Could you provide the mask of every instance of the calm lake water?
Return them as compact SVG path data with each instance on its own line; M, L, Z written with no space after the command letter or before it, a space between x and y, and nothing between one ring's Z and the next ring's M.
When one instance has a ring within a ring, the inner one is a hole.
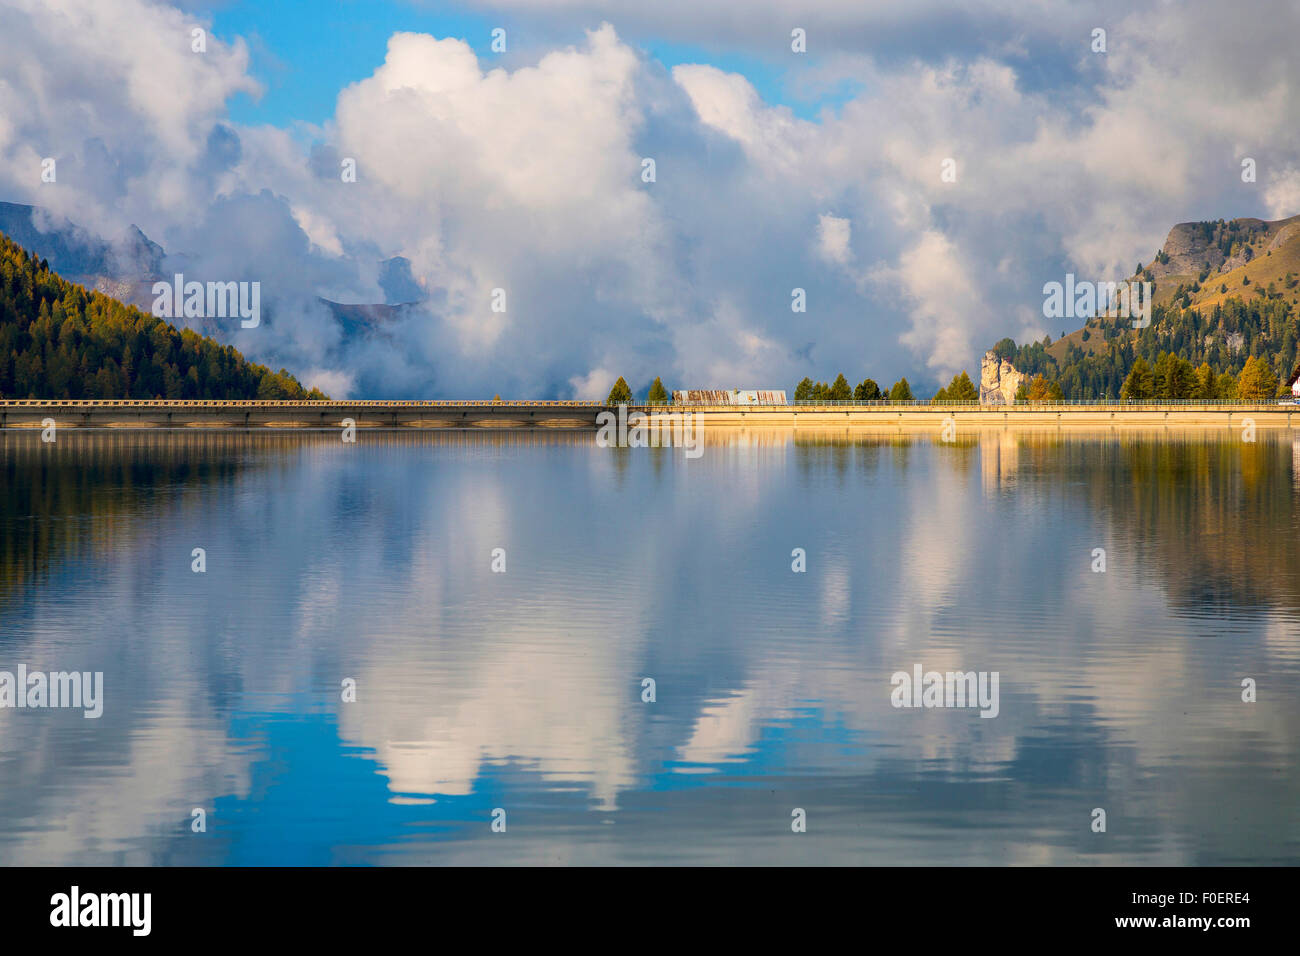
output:
M957 441L763 431L714 433L696 461L676 449L600 449L590 433L360 433L352 446L333 433L64 432L49 446L34 432L0 432L0 670L103 672L103 717L68 709L0 709L0 864L445 864L449 863L1228 864L1300 862L1300 443L1262 431L1253 445L1230 433L1078 437L987 431ZM923 670L999 673L998 716L970 708L895 708L892 674ZM1257 702L1242 702L1244 678L1257 682ZM206 832L191 832L195 807L206 811ZM1093 832L1094 807L1106 810L1106 833ZM206 571L193 572L193 549L205 549Z

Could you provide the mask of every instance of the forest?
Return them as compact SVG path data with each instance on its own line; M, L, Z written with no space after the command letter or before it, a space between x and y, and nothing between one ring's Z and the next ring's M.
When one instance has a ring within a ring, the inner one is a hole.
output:
M284 368L276 372L247 360L236 349L189 329L178 329L164 320L65 280L8 238L0 235L0 398L71 399L326 399L318 389L308 390Z

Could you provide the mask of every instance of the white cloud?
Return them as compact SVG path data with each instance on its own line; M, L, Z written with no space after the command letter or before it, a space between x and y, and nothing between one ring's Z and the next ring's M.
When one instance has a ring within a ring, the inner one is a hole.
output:
M938 3L797 5L771 0L718 34L719 42L771 43L787 73L789 22L808 27L813 51L839 26L896 40L813 56L799 82L827 90L846 80L860 92L814 121L762 98L749 78L704 63L661 67L580 4L494 4L549 24L564 39L508 61L482 61L460 40L397 32L371 75L339 92L335 115L306 150L290 131L230 123L225 106L238 92L257 93L242 40L209 35L206 55L189 52L193 15L140 0L17 2L0 9L0 199L34 202L108 235L133 222L191 264L233 278L261 278L276 320L230 339L253 357L367 394L595 396L620 374L637 390L659 374L669 386L790 386L802 376L934 380L975 364L986 347L1025 324L1019 316L1040 301L1042 283L1067 271L1116 278L1150 256L1178 220L1298 213L1300 66L1286 48L1300 21L1294 5L1260 0L1260 16L1223 19L1215 4L1138 5L985 2L953 15ZM429 301L360 331L338 329L314 298L380 302L377 261L402 254ZM690 33L728 20L718 3L656 7L655 22ZM1110 53L1090 54L1080 23L1106 23ZM1260 160L1260 184L1240 183L1241 155ZM59 183L39 183L39 160L59 156ZM807 289L809 312L790 312L790 289ZM340 182L340 158L357 160L357 182ZM640 181L643 156L656 158L657 182ZM957 159L957 183L940 181L940 162ZM635 36L639 7L614 8ZM493 289L507 291L508 311L490 310ZM1216 56L1201 55L1205 35L1215 36Z
M823 258L834 264L845 265L851 258L851 221L828 214L819 216L818 227L818 249Z

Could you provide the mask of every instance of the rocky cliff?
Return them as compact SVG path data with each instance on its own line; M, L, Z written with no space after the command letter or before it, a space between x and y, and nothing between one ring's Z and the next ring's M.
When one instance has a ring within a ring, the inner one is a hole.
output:
M1028 376L1015 369L1009 361L999 359L994 351L990 350L984 354L981 365L979 396L980 403L986 405L1014 404L1016 392L1022 383L1027 382Z
M1241 218L1229 221L1179 223L1172 228L1160 252L1149 267L1154 279L1159 280L1169 276L1197 276L1207 269L1211 275L1229 272L1250 262L1256 257L1285 244L1294 237L1300 224L1300 216L1289 219L1269 222L1253 218Z

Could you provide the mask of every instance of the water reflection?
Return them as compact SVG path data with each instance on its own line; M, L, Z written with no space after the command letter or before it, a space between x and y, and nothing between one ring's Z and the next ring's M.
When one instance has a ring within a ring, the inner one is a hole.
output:
M1297 624L1295 455L1290 437L1178 433L1114 437L987 430L950 445L913 435L741 430L708 433L704 458L688 461L675 449L600 449L583 433L365 433L350 447L333 434L65 433L50 447L35 434L0 433L0 665L104 670L108 703L99 722L68 713L0 710L0 861L173 863L534 862L1220 863L1296 861ZM889 674L919 662L928 670L1000 671L1001 714L891 708ZM1108 808L1110 832L1091 834L1089 810ZM1259 703L1240 702L1241 678L1259 680ZM208 833L189 832L191 808L208 809ZM808 833L790 833L791 808L807 809ZM494 807L507 809L507 835L489 830ZM191 548L206 548L207 573L190 571ZM491 572L492 549L506 549L507 573ZM791 573L793 549L806 550L807 573ZM343 679L357 680L357 702L341 701ZM1092 572L1094 548L1106 549L1107 572ZM642 702L644 677L656 680L656 701Z

